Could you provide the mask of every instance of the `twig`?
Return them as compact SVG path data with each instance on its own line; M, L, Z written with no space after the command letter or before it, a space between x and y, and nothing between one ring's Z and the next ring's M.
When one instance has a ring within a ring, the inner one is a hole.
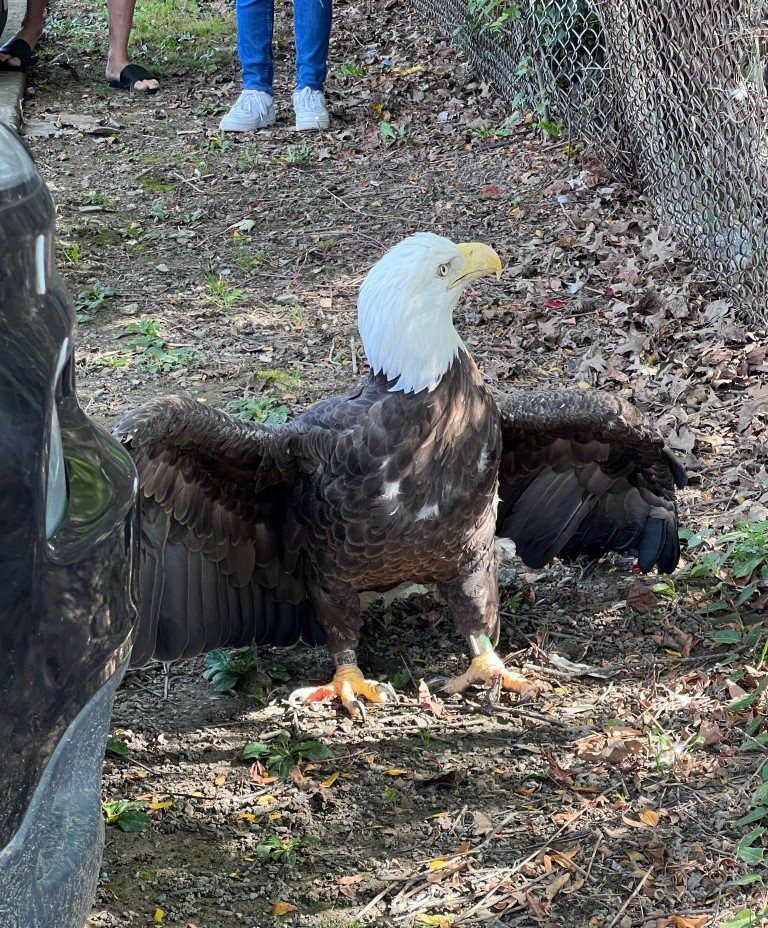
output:
M345 755L335 755L334 757L310 761L313 766L325 763L331 763L336 761L352 759L365 754L371 753L370 749L361 748L361 749Z
M188 185L194 190L199 193L205 196L212 196L213 192L209 190L207 191L199 187L176 172L172 172L172 176L183 183Z
M628 907L637 896L642 888L646 879L650 876L655 866L651 865L638 883L634 890L611 921L605 928L614 928Z
M597 852L602 841L602 834L598 839L593 850L587 870L585 874L584 879L585 885L589 879L594 862Z

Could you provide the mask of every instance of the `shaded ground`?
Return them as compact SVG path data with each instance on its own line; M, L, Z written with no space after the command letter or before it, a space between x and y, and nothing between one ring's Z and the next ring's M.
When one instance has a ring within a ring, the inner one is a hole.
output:
M575 144L547 138L512 115L441 37L400 2L337 3L329 96L333 129L321 135L297 136L285 108L274 130L241 137L217 135L218 118L238 93L231 12L225 4L148 3L137 31L152 35L144 60L162 66L163 92L154 98L109 93L102 80L103 9L58 4L26 107L31 147L59 205L59 263L78 307L79 381L83 405L106 426L150 395L173 391L279 418L353 382L365 365L354 325L355 294L363 274L385 247L419 228L494 244L507 265L502 282L467 295L456 322L491 385L595 385L633 397L688 463L693 481L680 500L684 525L717 532L738 519L764 516L763 377L766 350L759 337L735 321L734 308L689 267L635 193L616 184ZM159 668L130 675L118 696L113 724L131 753L105 763L105 801L135 800L152 816L152 826L137 834L109 828L102 885L91 928L158 924L219 928L283 924L312 926L477 924L558 928L725 925L741 911L766 904L746 878L762 874L762 835L734 822L759 803L762 762L762 629L732 606L740 594L758 610L762 604L762 539L751 534L726 561L717 533L691 550L687 577L654 594L628 562L508 574L501 650L550 686L535 705L485 707L480 696L442 703L410 682L459 670L467 658L441 607L425 596L370 613L360 660L373 675L397 679L404 699L357 726L328 707L296 714L285 699L298 682L322 681L330 669L324 655L302 650L263 656L288 667L290 681L257 679L255 696L216 694L201 676L202 660L172 667L168 700ZM238 759L247 742L278 743L282 734L320 740L335 756L311 765L303 755L288 777L270 781L268 771ZM289 104L290 27L279 9L278 99ZM295 864L259 860L259 847L298 854ZM741 576L733 557L757 552ZM719 624L700 610L714 602Z

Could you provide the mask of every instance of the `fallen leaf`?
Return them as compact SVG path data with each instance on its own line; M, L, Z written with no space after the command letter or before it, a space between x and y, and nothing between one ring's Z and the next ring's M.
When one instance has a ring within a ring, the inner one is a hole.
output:
M226 779L225 775L224 774L220 774L216 776L214 781L216 786L220 786L224 784Z
M551 900L563 890L571 880L571 874L568 872L564 872L553 879L547 886L545 890L545 894L548 899Z
M153 918L155 922L161 922L165 914L163 910L159 908L156 908L154 914Z
M642 822L651 827L655 827L659 821L659 815L655 810L649 809L645 809L640 812L639 817Z
M321 788L328 788L334 784L340 775L338 771L333 773L325 780L319 784Z
M454 769L428 778L416 780L415 785L419 787L431 786L440 789L454 789L464 781L465 775L463 771Z
M659 601L657 596L641 582L636 582L628 589L626 600L627 605L635 612L642 615L651 611L657 607Z
M409 775L408 771L400 768L392 768L384 771L385 775L392 776L396 776Z
M349 875L340 877L337 881L338 885L352 885L361 882L364 878L364 874L356 874L354 875Z
M289 903L280 901L272 905L269 911L273 916L282 916L287 914L296 910L296 906Z

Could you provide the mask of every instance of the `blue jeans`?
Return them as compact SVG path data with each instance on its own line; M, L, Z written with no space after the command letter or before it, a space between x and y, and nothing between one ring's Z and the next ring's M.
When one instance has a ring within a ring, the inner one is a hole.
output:
M238 39L238 52L241 63L244 88L273 93L273 56L274 0L236 0L236 12ZM296 88L300 90L307 87L321 91L325 83L332 17L332 0L294 0L294 25L296 56Z

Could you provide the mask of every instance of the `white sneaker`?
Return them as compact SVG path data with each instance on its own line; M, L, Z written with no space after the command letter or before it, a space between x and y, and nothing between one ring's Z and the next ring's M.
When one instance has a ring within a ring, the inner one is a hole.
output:
M296 116L295 129L300 130L313 130L328 129L330 120L323 92L306 86L301 90L293 93L292 100Z
M273 96L263 91L244 89L230 111L220 121L220 129L225 131L240 132L247 132L266 127L275 123L275 110Z

